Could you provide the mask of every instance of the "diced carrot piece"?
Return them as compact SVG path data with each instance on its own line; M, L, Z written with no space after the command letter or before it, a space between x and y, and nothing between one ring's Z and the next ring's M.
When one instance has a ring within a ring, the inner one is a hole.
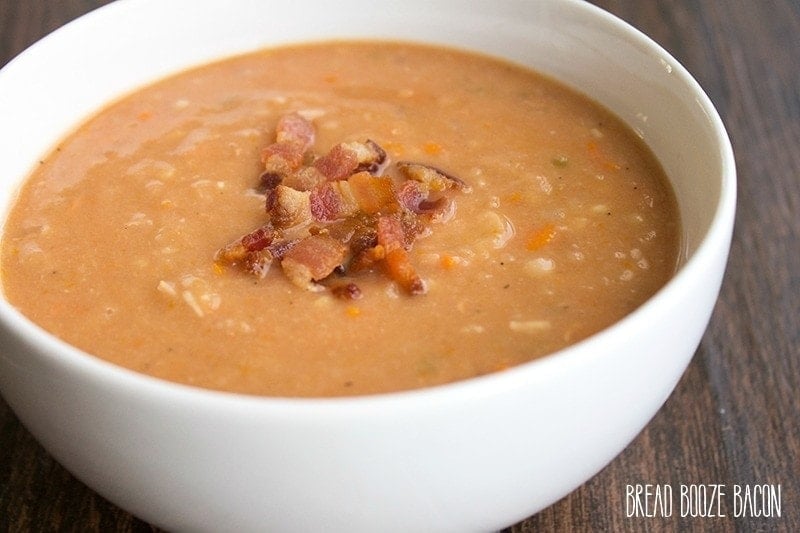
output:
M457 264L456 259L451 255L447 254L443 254L440 258L440 264L444 269L449 270L453 269Z
M522 194L518 191L516 191L507 196L507 200L509 203L516 204L521 202L523 198Z
M423 146L423 151L427 154L432 155L436 155L442 152L442 147L440 144L433 142L426 142Z
M537 230L530 236L526 242L526 249L530 251L536 251L552 241L556 234L556 230L553 223L548 223Z
M391 180L383 177L376 177L365 171L353 175L348 178L351 192L359 207L364 213L371 214L382 212L386 213L396 211L396 202Z
M388 252L384 260L389 274L390 278L397 282L404 290L411 294L422 294L426 292L426 288L424 282L417 274L405 249L401 248L394 248Z

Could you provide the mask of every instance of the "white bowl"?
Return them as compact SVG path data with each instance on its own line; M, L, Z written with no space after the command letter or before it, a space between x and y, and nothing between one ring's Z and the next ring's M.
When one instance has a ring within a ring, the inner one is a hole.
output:
M22 422L58 461L101 495L145 520L169 530L250 531L486 531L499 529L550 505L593 476L632 440L668 397L696 349L714 307L729 250L735 203L735 168L730 144L718 114L697 83L669 54L632 27L587 3L570 0L501 0L467 5L455 0L407 0L390 4L361 0L283 2L180 0L121 0L80 18L37 43L0 71L0 204L4 215L20 183L36 160L88 114L122 93L184 67L252 49L282 43L338 37L396 38L454 45L498 55L548 73L605 104L637 130L657 155L674 184L684 228L686 261L672 281L635 312L599 334L558 353L507 371L450 385L404 393L341 399L272 399L211 392L168 383L126 371L74 349L41 330L4 301L0 302L0 391Z

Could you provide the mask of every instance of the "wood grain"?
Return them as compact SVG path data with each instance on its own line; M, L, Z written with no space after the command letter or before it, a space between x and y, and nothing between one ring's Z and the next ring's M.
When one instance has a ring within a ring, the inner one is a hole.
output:
M665 405L631 445L593 479L548 509L509 528L507 532L560 531L800 531L800 274L800 3L795 0L597 0L598 4L647 33L676 57L692 73L717 106L733 141L739 178L737 220L728 269L712 321L689 368ZM0 532L55 531L153 531L152 527L107 502L70 475L39 446L0 399ZM726 484L781 484L783 515L779 518L732 517L706 518L680 518L676 493L681 484ZM85 12L107 2L85 0L0 0L0 65L8 61L35 40ZM626 486L639 483L668 484L675 490L673 517L626 517Z

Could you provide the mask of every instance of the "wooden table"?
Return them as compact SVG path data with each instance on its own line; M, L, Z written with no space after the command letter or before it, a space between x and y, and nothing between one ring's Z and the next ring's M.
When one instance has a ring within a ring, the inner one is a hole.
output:
M712 321L689 368L666 404L633 443L597 476L558 503L508 530L512 532L561 531L800 531L800 275L800 3L796 0L597 0L598 4L646 32L687 67L715 102L732 138L739 175L737 224L727 273ZM147 531L153 528L104 500L71 476L38 445L0 399L0 531ZM0 0L0 66L46 33L104 2L88 0ZM781 517L733 516L735 485L742 490L765 486L774 492L781 488ZM672 517L632 516L627 493L638 485L670 486L673 502ZM724 484L723 517L681 517L681 488L702 485L710 497L713 484Z

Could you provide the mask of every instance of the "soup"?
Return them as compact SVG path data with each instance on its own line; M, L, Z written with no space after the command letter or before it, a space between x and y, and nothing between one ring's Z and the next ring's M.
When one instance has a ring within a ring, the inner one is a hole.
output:
M270 396L342 396L398 391L441 384L507 369L561 349L607 327L641 305L672 277L678 262L680 228L674 195L659 163L635 133L601 106L552 80L508 62L457 50L406 43L330 42L263 50L185 71L126 96L90 118L43 159L24 184L6 223L2 245L2 283L7 299L34 322L78 348L116 364L155 377L204 388Z

